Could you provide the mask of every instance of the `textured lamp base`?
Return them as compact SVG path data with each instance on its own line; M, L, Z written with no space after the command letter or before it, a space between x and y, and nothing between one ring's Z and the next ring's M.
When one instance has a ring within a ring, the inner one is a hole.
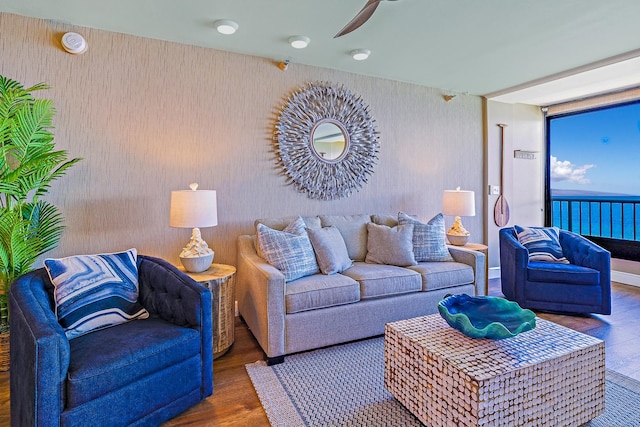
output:
M198 257L193 257L189 258L185 257L180 257L181 262L184 267L186 271L194 273L202 272L208 269L211 265L214 257L214 253Z
M469 239L469 235L458 235L446 234L447 239L452 245L459 246L463 246L467 244Z

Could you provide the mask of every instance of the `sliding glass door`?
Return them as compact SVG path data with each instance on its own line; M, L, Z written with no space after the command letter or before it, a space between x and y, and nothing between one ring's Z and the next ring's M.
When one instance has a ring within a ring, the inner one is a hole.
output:
M547 117L547 186L546 204L547 224L582 234L611 251L614 257L627 259L640 260L640 101Z

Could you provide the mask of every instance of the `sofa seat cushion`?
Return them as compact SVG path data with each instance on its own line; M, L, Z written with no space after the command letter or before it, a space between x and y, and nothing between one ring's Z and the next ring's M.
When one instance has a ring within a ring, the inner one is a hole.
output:
M285 297L286 313L288 314L357 302L360 298L360 290L359 285L355 280L337 273L330 275L318 274L301 278L287 283L285 291Z
M361 299L373 298L420 291L422 286L420 274L406 268L388 265L375 264L371 264L360 262L355 262L352 267L341 273L359 282Z
M199 332L194 329L177 326L159 318L150 318L126 323L92 332L69 341L71 355L66 390L67 408L75 407L127 386L136 381L178 364L183 361L199 355L201 343ZM200 387L201 378L184 375L182 381L193 383L191 389Z
M548 282L569 284L582 285L598 285L600 282L600 274L598 270L572 264L564 264L544 262L529 262L527 270L527 280L534 282Z
M418 265L409 267L408 268L418 273L422 279L422 291L428 291L457 286L472 283L474 282L474 272L472 267L466 264L455 262L446 262L432 261L430 262L420 262Z

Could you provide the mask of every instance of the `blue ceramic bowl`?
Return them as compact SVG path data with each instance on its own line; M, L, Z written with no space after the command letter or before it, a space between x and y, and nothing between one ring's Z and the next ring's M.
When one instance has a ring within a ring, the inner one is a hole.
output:
M516 303L502 298L486 296L472 297L466 294L450 295L439 302L438 309L440 314L450 326L473 338L505 339L535 328L535 313L527 309L523 309Z

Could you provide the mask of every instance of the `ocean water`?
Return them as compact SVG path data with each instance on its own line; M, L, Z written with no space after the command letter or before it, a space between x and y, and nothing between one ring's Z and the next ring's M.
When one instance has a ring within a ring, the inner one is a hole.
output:
M586 235L606 237L619 239L640 241L640 196L556 196L552 197L552 225Z

